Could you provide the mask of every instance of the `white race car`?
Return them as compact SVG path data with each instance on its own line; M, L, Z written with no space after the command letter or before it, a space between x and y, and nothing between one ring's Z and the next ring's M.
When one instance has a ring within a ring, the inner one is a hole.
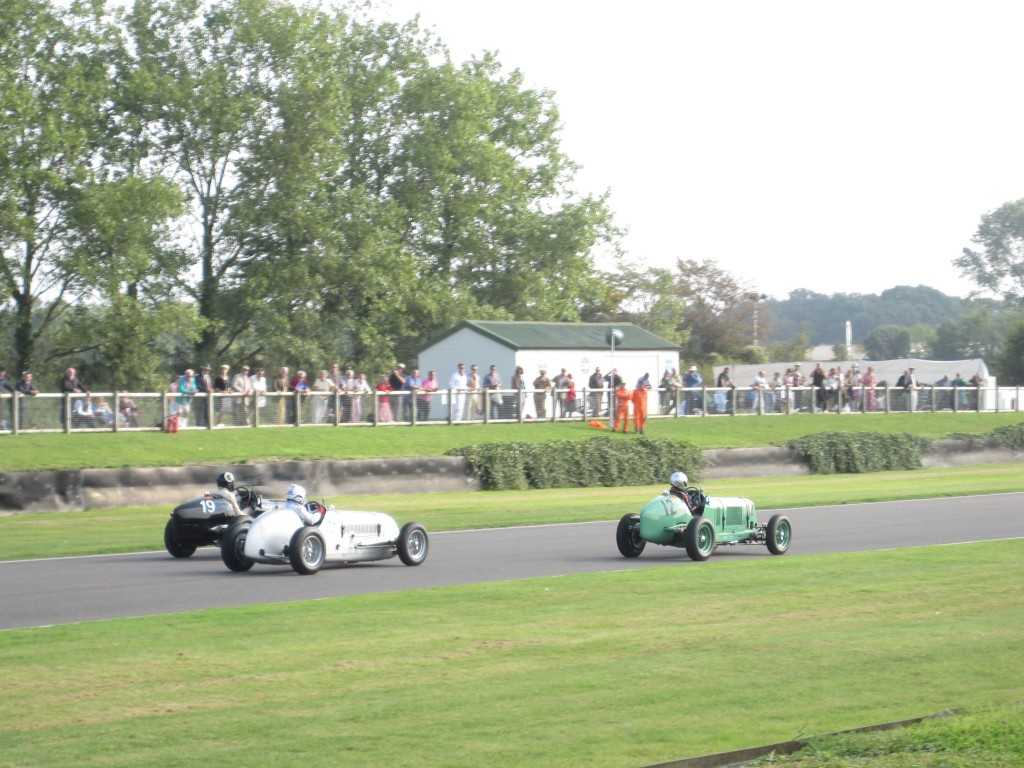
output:
M296 501L290 498L287 502L264 502L264 511L258 518L237 520L226 533L221 542L222 559L230 570L238 572L248 571L255 563L290 565L298 574L309 575L317 573L325 563L351 563L389 559L397 555L405 565L416 566L424 562L430 548L426 529L418 523L408 522L401 529L392 517L382 513L366 511L341 510L314 502Z

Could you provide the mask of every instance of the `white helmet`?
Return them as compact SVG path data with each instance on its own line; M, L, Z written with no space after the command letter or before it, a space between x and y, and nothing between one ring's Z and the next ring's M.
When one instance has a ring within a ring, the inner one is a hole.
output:
M305 488L296 484L292 484L287 488L286 495L286 500L300 504L303 504L305 500L306 494Z
M675 487L681 490L685 490L688 483L688 477L684 472L676 471L670 477L670 484Z

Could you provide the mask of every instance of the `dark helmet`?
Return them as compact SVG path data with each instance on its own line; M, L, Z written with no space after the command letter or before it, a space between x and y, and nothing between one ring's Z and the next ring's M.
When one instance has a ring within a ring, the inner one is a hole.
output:
M232 472L222 472L217 479L217 487L224 488L229 491L233 492L235 488L234 485L234 477Z

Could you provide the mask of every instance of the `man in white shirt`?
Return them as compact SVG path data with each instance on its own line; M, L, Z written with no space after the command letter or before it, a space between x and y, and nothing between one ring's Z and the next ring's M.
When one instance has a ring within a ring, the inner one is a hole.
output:
M463 419L466 397L466 391L468 388L468 377L466 373L465 364L460 363L450 379L448 387L452 391L452 418L453 422L459 422Z

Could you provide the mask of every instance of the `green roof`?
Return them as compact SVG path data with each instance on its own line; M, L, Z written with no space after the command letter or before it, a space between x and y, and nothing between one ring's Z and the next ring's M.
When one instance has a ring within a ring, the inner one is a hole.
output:
M630 323L588 323L509 321L482 321L466 320L429 342L425 347L430 347L462 329L470 329L512 349L518 350L539 349L589 349L602 350L609 349L610 345L606 338L607 329L614 328L620 330L623 335L622 341L616 344L616 349L629 350L677 350L678 346L672 342Z

